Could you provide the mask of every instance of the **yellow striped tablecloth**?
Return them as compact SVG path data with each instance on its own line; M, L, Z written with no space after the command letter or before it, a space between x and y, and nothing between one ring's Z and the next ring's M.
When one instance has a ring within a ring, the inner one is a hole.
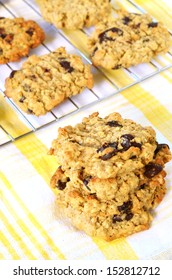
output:
M74 228L66 221L59 218L56 209L55 196L49 186L50 179L57 167L57 161L47 154L53 140L57 135L57 128L80 122L84 116L88 116L92 112L99 111L101 116L105 116L112 112L117 111L124 117L132 119L143 125L151 125L156 130L158 142L168 144L172 151L172 67L140 83L122 91L109 98L94 105L90 106L79 112L62 119L58 122L45 127L38 131L21 138L10 144L0 147L0 260L114 260L137 260L172 259L172 239L171 235L172 229L172 161L166 165L167 176L166 181L168 191L163 201L156 209L156 214L149 230L135 234L126 238L120 238L109 243L96 238L92 238ZM0 125L8 131L14 137L21 133L26 133L31 130L0 94ZM166 26L172 30L172 1L158 0L145 1L139 0L134 1L158 20L163 21ZM39 22L36 14L29 14L29 10L23 8L26 1L0 1L0 17L6 12L4 5L8 4L8 9L12 11L15 16L31 17ZM80 31L65 32L73 43L87 56L84 34ZM107 77L113 78L118 85L125 85L129 78L124 71L104 71ZM5 66L0 66L1 91L3 92L3 83L5 76L10 73ZM168 60L172 63L170 56L158 56L155 62L163 66L164 60ZM110 85L103 86L97 82L95 90L100 91L113 90ZM131 8L130 1L111 1L117 3L119 7ZM143 72L152 70L146 65L142 65L136 70ZM46 22L44 26L47 34L52 30ZM31 52L39 54L43 53L41 47ZM20 63L16 64L10 64L11 67L19 67ZM49 47L51 43L50 37L46 42ZM36 5L32 0L29 5ZM53 44L52 49L56 47Z

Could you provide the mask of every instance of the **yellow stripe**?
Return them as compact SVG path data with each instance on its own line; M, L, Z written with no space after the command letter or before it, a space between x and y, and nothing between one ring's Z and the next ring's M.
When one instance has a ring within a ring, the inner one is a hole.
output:
M47 154L48 150L46 146L42 144L42 143L33 133L29 135L14 142L15 145L20 151L30 162L37 171L44 179L49 186L50 183L50 179L53 174L57 168L58 164L55 158Z
M30 259L36 259L35 257L24 242L23 241L21 237L17 234L14 228L9 222L8 220L2 212L1 210L0 213L0 217L2 221L5 225L5 226L10 234L16 242L17 244L18 242L19 246L23 251L25 256L26 256Z
M20 257L14 249L12 245L8 240L4 234L3 235L2 231L0 231L0 240L2 243L7 249L9 253L12 257L13 260L17 260L21 259Z
M0 102L1 106L0 113L1 126L14 138L30 131L30 130L25 124L21 122L17 114L9 105L3 97L4 96L0 95Z
M86 34L82 31L81 30L77 30L71 31L72 30L63 29L63 31L70 41L71 42L87 57L89 56L88 53L89 53L88 49L88 45L87 42L88 38Z
M112 1L112 4L113 8L118 10L119 9L135 12L137 13L138 11L138 9L133 6L129 1L125 0L114 0L116 1Z
M157 1L158 0L139 0L135 0L135 4L136 3L142 7L149 13L158 20L162 21L168 28L172 29L172 11L171 7L168 6L167 3L161 0Z
M171 126L172 122L172 115L156 98L144 90L141 86L137 85L131 88L126 90L120 93L127 99L127 100L143 112L143 113L152 124L162 133L163 133L166 138L171 142L172 142Z
M162 76L170 83L171 86L172 82L172 69L170 69L169 68L168 73L167 75L167 71L162 72L161 75ZM169 74L169 75L168 76L168 74Z
M8 210L14 218L20 227L27 236L35 246L43 257L46 259L50 259L49 255L47 253L44 249L39 242L32 233L32 231L27 227L23 221L24 220L19 219L18 215L16 214L14 209L5 197L4 195L3 201L6 206ZM4 183L4 180L6 184L5 185L7 188L11 190L11 186L5 177L0 173L0 177Z
M1 252L0 254L0 260L5 260L5 258L3 254Z
M93 238L93 240L104 255L105 256L107 260L137 260L138 258L137 256L125 238L121 238L113 241L111 242L106 242L97 238Z
M51 249L56 254L59 259L65 259L64 255L63 255L57 247L54 242L49 236L45 230L41 225L36 219L31 212L27 209L25 205L16 193L4 175L0 172L0 177L2 181L10 192L15 200L16 200L18 204L26 215L30 221L40 233L41 235L46 241L48 245ZM5 198L5 196L3 199L6 203L8 207L9 211L15 218L18 223L22 229L31 240L34 245L40 252L44 257L46 259L50 259L49 255L47 253L42 246L43 245L40 245L38 240L33 236L31 231L29 229L24 223L15 213L11 206Z
M102 68L101 70L105 73L108 78L120 88L124 87L133 83L134 81L135 80L131 78L123 69L115 70L116 71L112 70L107 70Z

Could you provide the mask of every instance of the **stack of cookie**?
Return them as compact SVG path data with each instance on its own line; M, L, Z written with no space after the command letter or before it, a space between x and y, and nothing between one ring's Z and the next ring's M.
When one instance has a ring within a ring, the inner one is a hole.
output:
M161 201L166 193L165 180L166 173L163 166L171 159L171 154L167 144L158 144L154 130L150 127L143 127L131 120L122 118L118 113L113 113L102 119L98 113L94 113L87 118L84 118L82 122L74 127L68 126L59 129L58 138L53 141L50 154L56 156L57 160L60 165L51 180L51 185L57 196L57 202L64 215L70 218L74 226L84 231L89 235L102 238L108 241L135 233L149 228L152 218L151 212Z

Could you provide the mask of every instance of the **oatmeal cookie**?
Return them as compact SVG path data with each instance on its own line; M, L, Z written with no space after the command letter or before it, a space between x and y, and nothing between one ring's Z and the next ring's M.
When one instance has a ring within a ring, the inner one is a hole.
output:
M67 54L66 49L62 47L48 54L40 56L33 55L29 57L20 70L16 71L12 71L11 76L5 80L5 95L12 98L17 105L25 112L38 116L46 113L69 97L78 94L86 87L91 88L93 85L93 77L90 70L90 65L85 65L82 61L81 57L73 54Z
M112 8L109 0L72 0L74 1L66 0L37 0L40 7L41 12L45 20L53 24L58 28L76 29L80 29L84 27L88 27L93 25L107 16L111 13Z
M37 47L39 45L44 41L45 37L44 31L41 28L37 23L31 20L25 20L22 18L16 18L12 19L8 18L0 17L0 64L8 63L9 62L18 61L20 58L28 55L30 49L33 48Z
M101 118L98 113L94 113L88 117L83 119L81 123L77 124L75 127L67 126L58 130L58 138L52 142L52 146L51 153L56 156L58 163L62 165L64 170L71 169L84 169L85 173L91 176L96 176L102 179L113 178L118 175L124 176L122 175L144 167L148 163L153 161L154 153L157 147L157 144L155 136L155 131L150 127L143 127L131 120L122 118L120 114L116 113L112 113L104 118Z
M106 19L97 25L96 29L88 41L88 45L92 62L96 66L101 66L107 69L118 69L122 67L128 68L133 65L136 65L140 63L148 62L159 53L163 53L167 52L170 46L170 35L167 29L163 25L162 23L154 22L148 14L121 13L118 18L114 18L110 17Z

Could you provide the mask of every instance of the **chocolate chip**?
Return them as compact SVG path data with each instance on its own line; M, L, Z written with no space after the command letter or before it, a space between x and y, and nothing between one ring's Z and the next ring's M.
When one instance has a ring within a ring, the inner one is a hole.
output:
M30 36L32 36L33 35L35 30L33 29L35 28L30 28L25 32Z
M132 214L134 213L127 213L125 217L125 221L126 220L128 221L132 219L134 215Z
M110 159L111 158L116 155L117 151L118 150L113 150L115 151L109 152L109 153L104 155L100 157L100 159L105 161Z
M128 24L131 20L129 17L125 16L122 20L124 25L128 25Z
M130 157L130 159L134 159L138 158L134 155Z
M1 47L0 49L0 55L4 54L3 53L3 49Z
M117 149L117 143L116 142L113 142L109 143L105 143L102 145L103 146L98 149L97 148L97 152L101 152L106 149L106 148L111 147L115 149Z
M140 144L142 143L138 143L134 141L132 143L131 141L131 146L138 147L140 150L142 145Z
M98 37L99 37L99 42L102 43L102 42L107 40L111 41L115 41L117 39L107 36L107 33L110 31L114 33L116 33L120 36L124 35L123 34L123 31L120 29L115 27L111 27L113 28L110 28L101 33L100 33Z
M161 149L162 151L162 149L167 147L169 150L169 146L166 144L157 144L157 147L154 153L156 155Z
M14 36L14 34L9 34L3 33L2 29L4 28L1 28L0 33L0 38L4 39L6 42L10 44L13 40Z
M51 71L49 69L45 68L43 68L43 69L45 73L49 73Z
M111 127L124 127L117 121L111 120L113 121L109 121L105 124Z
M126 138L124 139L130 140L134 139L134 136L130 134L125 134L120 137L122 138Z
M123 221L122 220L122 218L118 215L115 214L112 218L112 222L114 223Z
M23 103L26 98L27 97L22 96L19 100L19 102Z
M121 136L122 141L121 146L122 146L124 151L128 150L131 146L131 144L130 140L131 140L135 137L130 134L126 134Z
M154 28L158 26L158 23L156 22L152 22L148 24L149 29L150 27Z
M125 212L125 213L129 211L129 209L130 211L133 205L132 201L128 200L130 201L125 202L121 205L117 207L120 212Z
M0 21L2 19L5 19L5 17L0 17Z
M80 143L75 140L70 140L71 143L75 143L79 145L82 145Z
M124 151L128 150L131 146L137 147L141 149L141 145L142 147L141 143L138 143L134 141L131 142L131 141L134 137L133 135L129 134L125 134L121 136L122 140L122 143L121 144L123 148L123 152Z
M8 34L3 33L5 34L1 33L3 34L0 34L0 38L5 39L7 35Z
M123 148L122 152L123 151L124 151L128 150L131 146L130 140L126 139L128 138L123 138L122 141L121 145Z
M144 174L147 178L151 178L158 174L158 173L162 171L162 169L163 169L161 165L152 163L149 163L149 164L145 166L145 170Z
M65 182L63 182L60 180L57 181L55 187L60 190L64 190L66 187L66 185L68 181L69 183L70 179L68 178L67 177L67 182Z
M138 189L141 190L141 189L145 189L146 185L147 184L144 184L140 185Z
M14 77L14 76L17 71L18 70L13 70L10 74L9 79L10 77L10 79Z
M68 61L60 61L60 65L66 70L67 70L68 73L70 73L74 71L74 69L70 64Z

